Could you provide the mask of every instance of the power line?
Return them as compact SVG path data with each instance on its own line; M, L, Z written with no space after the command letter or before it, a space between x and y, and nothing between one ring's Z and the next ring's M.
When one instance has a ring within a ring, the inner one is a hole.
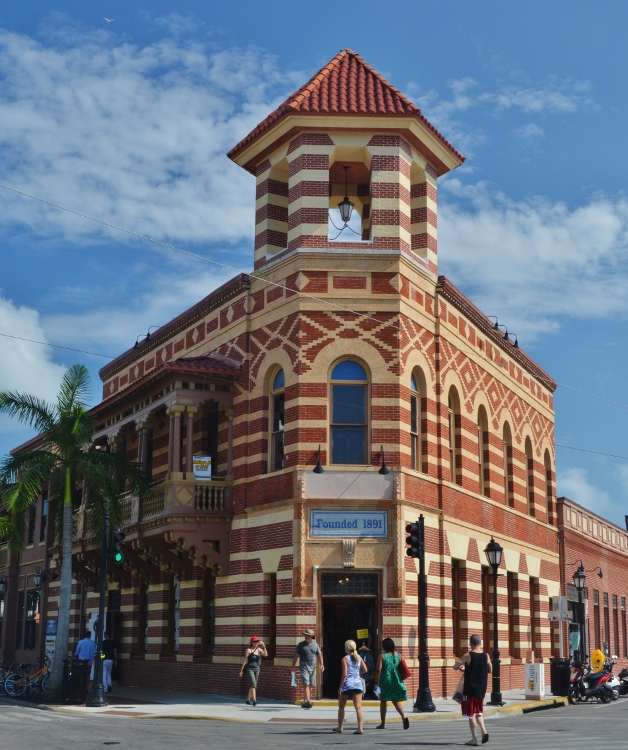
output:
M0 336L13 339L42 345L81 353L109 359L114 359L116 358L111 356L79 349L35 340L8 334L0 333Z
M367 320L383 325L387 325L396 330L402 330L400 326L379 319L365 313L361 313L329 300L305 293L297 289L293 289L283 284L269 280L253 273L249 273L199 254L183 249L179 247L127 229L103 220L19 190L4 184L0 183L0 187L17 194L95 222L102 225L175 251L196 259L202 260L236 273L242 273L267 285L279 288ZM558 386L619 407L628 410L628 406L555 381L535 373L535 378L546 383ZM477 363L482 365L485 364L476 358L476 353L461 349L451 342L447 341L448 345L460 352L467 355ZM95 354L98 356L115 359L106 355ZM45 345L56 346L41 342Z
M628 460L628 456L624 456L615 454L611 454L603 452L586 449L578 448L555 443L555 446L558 447L572 450L581 452L585 452L593 454Z

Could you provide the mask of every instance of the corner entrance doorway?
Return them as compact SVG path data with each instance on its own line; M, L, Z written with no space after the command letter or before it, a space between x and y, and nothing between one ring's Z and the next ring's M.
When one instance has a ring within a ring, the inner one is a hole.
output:
M342 671L341 660L345 654L344 646L345 640L354 640L369 671L364 677L367 684L367 697L372 693L372 677L377 663L380 613L379 600L379 574L339 573L321 573L321 598L323 650L325 670L323 674L323 697L333 698L337 696Z

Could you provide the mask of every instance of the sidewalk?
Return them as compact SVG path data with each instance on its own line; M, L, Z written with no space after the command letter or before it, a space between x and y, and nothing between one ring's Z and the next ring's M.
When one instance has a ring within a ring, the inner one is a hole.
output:
M304 710L299 705L264 698L254 707L245 705L245 698L181 691L121 686L115 688L113 693L107 695L109 706L101 708L89 708L84 705L67 705L30 704L45 710L77 714L101 714L156 719L187 719L242 722L254 722L335 723L337 716L337 702L330 700L316 701L312 709ZM551 696L542 701L525 700L523 689L503 693L504 707L485 707L485 713L490 718L507 715L521 714L526 708L536 710L568 703L566 698ZM409 700L404 707L411 722L460 718L460 706L449 698L435 698L436 712L429 714L413 714L413 701ZM367 701L364 707L365 723L380 723L379 704L373 701ZM387 723L394 724L401 721L393 706L388 707ZM348 703L346 716L350 723L355 723L355 714L352 705ZM25 705L25 701L3 698L2 703Z

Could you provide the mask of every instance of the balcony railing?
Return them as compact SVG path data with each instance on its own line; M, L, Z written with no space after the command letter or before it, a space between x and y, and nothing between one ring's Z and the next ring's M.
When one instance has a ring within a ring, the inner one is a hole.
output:
M167 515L197 515L201 516L230 514L231 510L230 505L231 481L224 480L199 481L178 479L168 480L154 487L140 499L135 496L127 495L123 501L122 524L127 525Z

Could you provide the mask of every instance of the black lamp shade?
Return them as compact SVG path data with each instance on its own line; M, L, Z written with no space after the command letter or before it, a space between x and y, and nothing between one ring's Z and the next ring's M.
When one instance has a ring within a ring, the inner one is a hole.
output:
M355 204L350 201L346 195L345 197L338 205L338 207L342 221L346 224L349 222Z
M485 549L485 553L489 564L495 571L501 563L502 558L503 548L492 537L491 540Z
M585 586L586 576L582 566L579 566L573 575L573 581L575 586L578 591L582 591Z
M4 594L5 588L6 583L4 578L0 578L0 595Z
M35 573L33 575L33 579L36 587L39 588L41 584L43 576L43 572L41 568L37 568Z

